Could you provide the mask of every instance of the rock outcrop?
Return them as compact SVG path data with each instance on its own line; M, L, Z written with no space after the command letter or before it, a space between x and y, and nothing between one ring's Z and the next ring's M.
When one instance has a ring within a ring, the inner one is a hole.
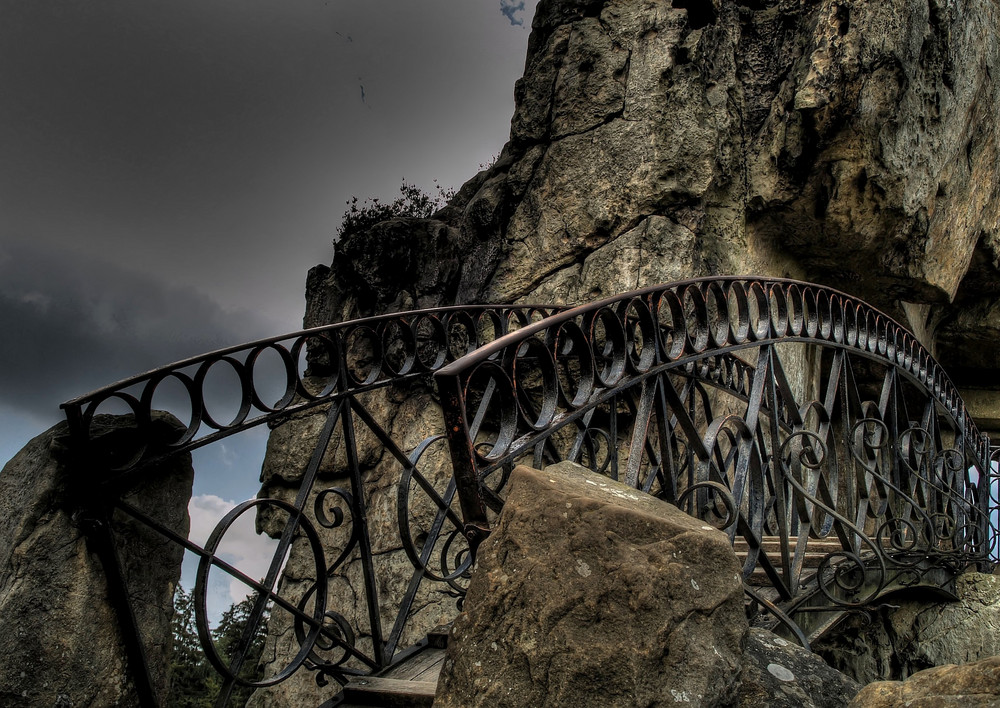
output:
M463 611L455 621L435 703L440 708L487 706L633 706L686 702L706 707L735 705L743 636L747 630L738 565L725 535L670 505L566 461L539 471L519 466L512 474L510 493L496 528L481 548Z
M903 679L921 670L947 664L962 664L1000 654L1000 576L970 572L959 577L957 583L958 601L935 601L929 597L890 598L885 601L895 607L881 609L870 616L858 616L847 619L845 628L813 647L832 666L866 684L874 681Z
M850 708L994 708L1000 705L1000 655L969 664L940 666L919 672L902 682L879 682L867 685L850 704Z
M140 703L108 590L105 572L75 517L87 487L98 481L81 479L82 470L73 467L64 444L68 429L63 422L32 440L0 471L0 624L5 629L0 636L0 706L136 706ZM136 620L143 633L150 672L157 695L164 696L168 678L174 589L179 579L183 549L136 522L122 521L116 536L117 549ZM189 455L147 471L143 482L126 494L126 500L184 537L188 530L187 506L194 476ZM132 417L99 416L90 427L96 439L127 449ZM176 435L176 428L164 417L154 419L153 429Z
M994 178L1000 132L989 118L1000 110L1000 89L991 78L1000 67L1000 9L988 1L771 0L755 3L630 0L542 0L536 9L524 75L515 88L516 107L509 142L495 165L466 184L436 219L384 224L340 242L331 268L319 267L310 276L309 323L393 308L471 301L580 301L653 283L706 274L757 273L814 279L859 295L905 320L932 348L939 324L953 334L963 328L952 300L988 309L997 297L1000 182ZM404 230L407 269L383 253L397 253ZM964 366L960 342L952 342L956 367Z

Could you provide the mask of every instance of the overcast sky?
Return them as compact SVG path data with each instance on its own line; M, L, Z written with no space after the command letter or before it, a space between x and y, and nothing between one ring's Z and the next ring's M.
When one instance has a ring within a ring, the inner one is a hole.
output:
M59 419L58 403L112 381L201 351L300 328L306 270L332 258L331 242L349 197L393 196L403 179L431 191L435 183L457 187L499 151L508 136L515 81L521 74L534 0L101 0L0 0L0 323L0 461L6 460L28 439Z
M117 380L197 353L301 328L306 270L332 259L332 240L351 196L393 198L403 180L423 188L458 187L498 153L508 137L515 80L521 75L534 0L0 0L0 382L0 464L61 417L59 403ZM234 503L254 495L267 430L258 429L197 451L191 537L200 541ZM262 557L248 517L235 528L228 559L255 575ZM212 584L217 609L240 597L241 587L217 576ZM193 566L187 561L183 583L191 586Z

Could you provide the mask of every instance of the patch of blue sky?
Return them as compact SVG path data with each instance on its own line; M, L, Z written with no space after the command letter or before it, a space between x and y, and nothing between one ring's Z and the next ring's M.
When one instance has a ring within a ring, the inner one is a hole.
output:
M46 421L17 408L0 403L0 419L4 431L0 435L0 469L12 458L32 439L59 421L58 411L54 410L51 419Z
M215 551L216 555L252 579L261 580L266 576L278 542L257 532L255 527L256 507L251 507L238 516L223 534ZM189 540L204 547L213 531L238 502L211 494L197 494L192 497L188 507L191 520ZM216 622L223 612L236 602L240 601L252 592L252 588L220 568L214 566L209 572L206 587L207 611L210 622ZM196 553L185 552L180 583L186 589L194 589L200 560Z
M191 524L189 539L201 546L227 513L239 503L256 497L260 486L260 470L264 458L269 428L261 425L195 450L191 455L195 473L192 496L188 508ZM257 511L253 507L239 517L224 535L219 556L253 578L264 578L276 541L256 532L254 521ZM210 617L245 597L249 590L245 585L216 568L209 576ZM194 554L186 553L182 571L181 584L188 589L194 588L198 559Z
M516 14L525 11L525 4L524 0L519 0L517 3L512 0L500 0L500 6L501 12L508 20L512 26L524 26L524 19Z

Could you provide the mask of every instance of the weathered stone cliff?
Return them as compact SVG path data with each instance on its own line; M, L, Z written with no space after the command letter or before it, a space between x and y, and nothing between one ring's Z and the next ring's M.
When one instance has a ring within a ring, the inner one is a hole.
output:
M338 243L332 267L316 267L308 278L308 325L391 309L472 301L580 301L654 283L707 274L754 273L812 279L857 294L907 322L928 346L939 351L962 383L1000 384L982 344L1000 334L994 311L1000 289L1000 183L996 178L1000 90L991 77L1000 67L1000 9L987 0L887 0L771 0L760 2L704 0L541 0L535 14L524 76L518 83L510 139L496 164L468 182L433 220L387 222ZM991 398L973 397L975 407L991 406Z
M337 242L332 266L318 266L309 273L305 325L312 326L395 310L474 302L580 302L652 284L708 274L752 273L814 280L859 295L908 324L962 384L985 389L969 396L973 415L996 405L1000 379L994 373L1000 333L1000 185L994 177L998 157L1000 89L991 78L1000 68L1000 9L988 0L541 0L536 9L523 78L515 86L516 106L509 140L496 163L470 180L433 219L393 219ZM320 419L290 421L275 432L264 473L265 494L287 495L296 483L274 459L309 455L312 446L293 442ZM438 413L432 391L387 391L366 403L385 429L405 429L416 406L419 421ZM363 465L372 482L372 523L390 528L392 479L375 456ZM258 694L259 705L289 701L279 691ZM383 558L405 559L387 538ZM334 460L326 473L331 479L343 474ZM326 374L321 362L313 362L313 374Z

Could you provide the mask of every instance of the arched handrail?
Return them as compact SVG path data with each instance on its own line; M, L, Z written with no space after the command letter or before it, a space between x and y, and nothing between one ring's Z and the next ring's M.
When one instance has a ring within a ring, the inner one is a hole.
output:
M137 448L109 466L118 471L138 470L161 456L187 452L259 425L282 420L293 414L349 396L413 378L426 377L444 365L510 332L562 309L558 306L473 305L424 309L357 319L294 332L221 349L182 360L114 383L63 403L74 443L84 450L90 439L91 421L112 401L124 406L134 417L137 440L151 439L152 410L163 410L175 414L187 428L162 449ZM239 383L237 389L224 392L239 402L238 412L230 420L217 420L207 403L205 387L216 366L233 372ZM186 398L183 412L176 409L176 401L158 401L160 388L179 384ZM275 402L265 400L261 378L283 380ZM278 370L258 376L268 358L279 365Z

